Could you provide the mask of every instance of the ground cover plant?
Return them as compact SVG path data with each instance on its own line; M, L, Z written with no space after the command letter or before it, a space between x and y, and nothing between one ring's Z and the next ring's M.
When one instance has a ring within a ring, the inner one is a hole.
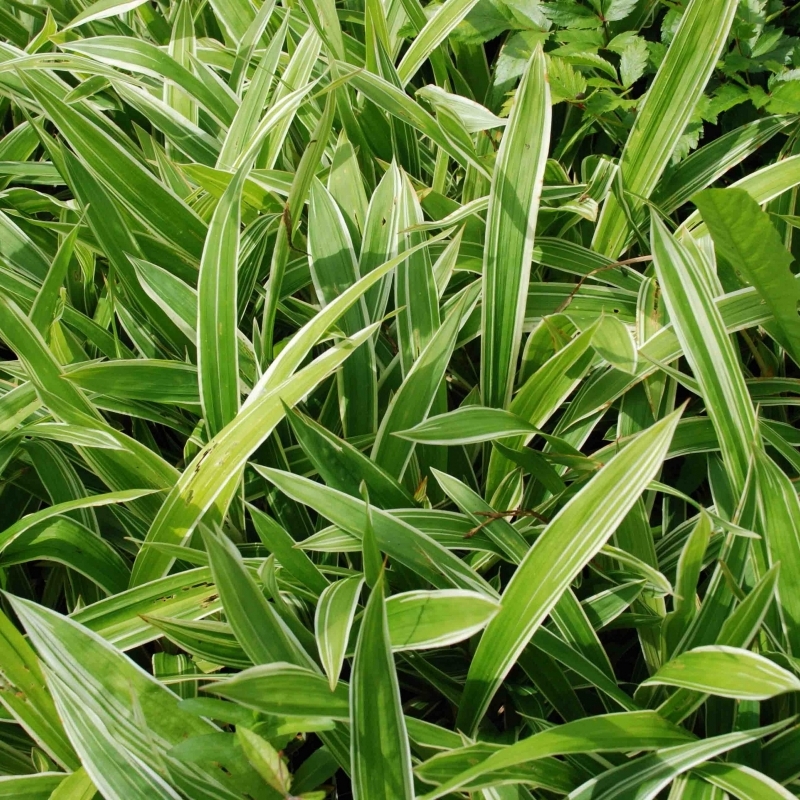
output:
M359 798L770 800L800 796L800 522L798 252L800 161L800 4L772 0L215 0L5 0L0 15L0 797L30 800L245 800Z

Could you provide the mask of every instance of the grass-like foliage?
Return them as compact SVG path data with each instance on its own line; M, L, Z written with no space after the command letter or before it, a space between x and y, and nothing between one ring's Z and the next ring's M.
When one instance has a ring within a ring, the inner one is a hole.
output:
M4 0L0 1L0 796L17 800L532 800L767 800L800 797L800 432L800 288L793 256L800 248L800 3L766 0Z

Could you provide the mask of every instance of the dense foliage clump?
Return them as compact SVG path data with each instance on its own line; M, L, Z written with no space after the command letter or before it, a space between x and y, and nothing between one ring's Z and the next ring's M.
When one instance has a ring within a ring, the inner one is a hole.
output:
M0 797L34 800L549 799L767 800L800 796L800 433L800 289L794 257L800 251L800 4L775 0L109 0L5 0L0 15Z

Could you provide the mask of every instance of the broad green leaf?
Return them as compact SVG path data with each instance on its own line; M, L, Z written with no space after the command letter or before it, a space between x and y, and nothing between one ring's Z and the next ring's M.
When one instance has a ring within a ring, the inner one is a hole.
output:
M369 491L371 501L380 508L395 508L410 507L414 505L413 499L394 478L350 443L336 436L310 418L294 410L287 414L287 418L299 443L320 475L328 486L356 497L360 497L360 486L363 480Z
M402 177L397 164L393 161L376 188L369 202L364 227L361 250L359 257L359 273L364 276L381 264L397 255L398 247L398 233L400 226L400 207L399 198L403 188ZM383 316L389 296L390 282L387 277L377 286L369 290L365 295L365 301L372 321L376 321Z
M473 133L492 128L505 126L508 121L497 116L480 104L456 94L447 92L435 85L427 85L416 91L416 95L424 99L437 109L446 108L457 116L469 133ZM472 203L469 214L479 210L485 210L488 206L488 198L482 198ZM466 207L453 214L464 214ZM451 217L449 223L453 221Z
M362 492L365 503L366 521L361 542L363 572L366 584L370 589L374 588L381 574L383 558L377 543L373 525L368 493L364 485Z
M0 701L4 707L41 748L59 764L66 768L74 769L79 766L78 758L64 731L51 695L46 685L40 663L33 649L4 613L0 613L0 673L3 679L3 685L0 689Z
M180 795L144 761L115 740L115 736L104 721L93 709L84 707L73 693L67 683L53 675L50 680L66 728L81 757L83 765L95 786L99 787L105 797L111 800L155 798L159 800L179 800Z
M788 123L787 117L774 116L755 120L731 131L700 148L671 170L667 170L653 194L653 201L657 206L670 213L688 201L693 195L709 186L718 178L766 143Z
M221 606L208 566L184 571L120 593L87 606L75 612L72 618L88 629L97 633L123 651L139 646L158 638L161 634L151 626L149 620L155 617L166 617L192 620L201 619L217 612Z
M235 479L251 454L268 436L284 415L284 404L291 406L296 403L337 368L358 345L373 333L368 329L353 340L346 340L328 351L288 380L279 382L273 391L250 396L240 412L196 457L183 473L166 498L147 535L146 543L159 542L181 544L186 540L202 517L226 487L226 482ZM137 585L159 577L168 569L173 559L158 553L154 548L143 548L134 565L131 585ZM359 296L357 289L367 288L370 282L367 276L367 287L357 283L351 296L342 295L340 308ZM320 328L319 314L309 324L311 330ZM312 346L325 328L312 338ZM377 270L373 275L377 279L382 276ZM277 359L271 367L277 370ZM282 355L290 351L286 347Z
M62 780L57 789L49 796L50 800L93 800L96 795L96 789L91 779L85 769L81 767Z
M255 664L269 664L275 662L296 663L306 667L313 662L270 602L268 602L243 563L241 557L233 543L224 535L201 529L208 554L213 577L228 621L242 648Z
M397 517L372 506L370 510L375 536L379 549L390 557L405 565L436 587L466 589L494 597L495 593L477 573L428 535ZM311 507L344 531L361 540L367 521L365 502L299 476L273 469L257 467L259 471L284 493L293 499Z
M372 520L371 507L369 501L368 491L364 485L361 490L365 503L366 521L361 542L363 572L366 584L370 589L374 588L380 576L383 565L383 558L377 543Z
M167 748L189 736L214 732L214 726L178 709L178 697L105 641L73 621L26 600L13 597L12 602L46 668L46 676L70 738L95 785L106 797L180 797L158 773L164 770L162 759L168 758ZM184 787L202 776L212 792L216 786L221 796L228 796L212 774L198 768L183 769L170 761L172 779Z
M61 244L31 308L30 315L31 323L43 334L53 321L58 297L63 284L72 255L79 229L76 225Z
M182 766L196 769L195 765L204 765L208 763L223 764L228 785L222 793L225 797L254 796L261 794L274 798L274 794L265 789L264 783L258 772L251 764L236 738L235 734L224 732L192 737L171 748L169 755ZM194 785L190 789L191 796L206 797L210 794L207 788L201 785ZM252 718L244 724L254 725ZM192 708L192 713L198 713Z
M638 354L631 330L616 317L603 315L592 337L592 345L598 354L612 366L624 372L636 375Z
M694 769L692 774L698 775L711 784L742 800L787 800L794 797L786 788L770 777L750 767L741 764L710 762Z
M751 453L756 442L754 408L746 388L737 357L721 316L690 252L669 233L661 222L654 216L652 222L652 242L656 272L678 340L697 380L706 404L706 410L714 425L732 486L738 497L743 488Z
M471 664L457 723L465 731L474 731L506 675L539 626L577 574L611 536L619 523L660 468L679 418L677 411L644 432L609 462L552 520L530 549L503 593L500 612L487 627Z
M204 223L181 199L154 178L152 174L117 141L106 132L51 93L42 82L34 83L32 76L25 74L29 89L50 118L58 127L61 134L99 177L108 184L130 212L165 240L174 244L192 256L199 257L206 232Z
M743 700L764 700L779 694L800 689L800 680L786 670L762 656L747 650L717 645L687 651L665 663L654 676L646 680L644 684L660 684L678 686L706 693Z
M660 572L642 560L632 555L626 551L611 545L604 545L602 552L615 559L624 567L628 567L632 572L637 573L648 581L650 590L663 594L673 594L673 588L663 573Z
M233 41L239 42L246 36L249 26L253 21L255 14L252 6L243 0L211 0L211 5L225 32Z
M335 689L342 669L363 580L359 575L330 583L320 596L315 614L314 628L319 648L321 662L328 677L331 692Z
M673 611L664 620L663 635L668 653L672 652L673 648L686 632L687 625L696 616L698 583L712 531L710 516L701 511L701 517L687 538L680 555L677 565Z
M350 688L351 760L353 794L356 800L413 800L414 792L409 745L403 713L397 676L391 649L384 589L385 580L381 578L371 592L362 623L355 654Z
M681 18L680 25L644 101L640 106L620 159L620 174L623 190L639 204L653 192L677 145L679 140L697 105L726 42L738 4L735 0L692 0ZM608 194L593 238L593 249L613 259L626 249L630 234L625 212L613 194Z
M204 105L209 112L214 115L219 122L225 125L229 124L236 110L236 100L223 84L219 84L220 91L215 92L197 76L169 54L161 50L149 42L131 37L113 36L99 36L62 44L65 50L79 53L104 64L129 70L160 79L164 78L173 81L185 91L188 95Z
M433 273L440 301L448 288L451 279L453 275L458 258L463 236L463 228L456 233L456 234L440 255L433 265Z
M124 449L109 430L93 429L91 427L57 422L51 423L42 422L34 424L24 429L27 434L33 437L60 442L90 449L117 451Z
M336 201L344 216L353 246L357 252L361 244L361 235L367 215L367 197L355 149L348 140L346 133L341 132L337 141L330 173L328 177L328 190ZM333 97L328 99L332 106Z
M143 618L151 627L188 653L211 664L217 664L237 669L245 669L252 666L252 660L247 656L234 635L230 625L212 620L203 620L192 622L171 618L147 616Z
M437 398L460 328L477 300L477 286L472 284L414 362L381 421L371 456L376 463L400 481L415 448L413 443L392 435L424 420Z
M456 790L466 788L475 790L484 785L491 785L491 773L540 759L544 759L556 755L604 751L653 750L682 743L692 738L690 734L665 721L652 711L638 711L618 714L600 715L552 727L498 750L480 763L464 771L423 796L420 800L434 800Z
M487 214L486 243L483 258L483 293L481 331L481 391L484 405L505 408L510 400L513 383L514 369L520 346L534 236L550 138L551 111L544 53L538 48L531 58L516 94L494 169Z
M438 295L432 264L427 248L417 252L400 266L395 277L395 305L398 310L397 325L398 346L404 375L408 375L423 351L430 343L441 323ZM407 175L402 175L400 192L399 225L405 232L400 236L408 248L425 241L425 235L407 230L423 220L422 209Z
M0 403L0 432L7 433L15 428L38 410L42 405L31 382L25 382L4 394Z
M724 622L717 636L716 645L725 647L744 648L748 647L760 629L774 596L780 565L774 565ZM690 714L702 704L706 697L703 693L691 691L687 689L679 689L658 707L659 713L666 718L676 722L680 721Z
M747 175L732 184L730 188L745 190L759 204L766 203L778 197L800 183L800 155L789 157L768 165ZM682 224L681 229L691 230L696 238L706 235L708 231L703 223L699 211L694 211Z
M127 399L176 404L198 405L200 399L196 367L192 365L169 360L147 359L116 359L109 361L83 364L71 369L63 377L89 392Z
M62 448L45 442L33 441L26 445L26 450L32 461L34 468L42 481L51 502L55 504L84 497L88 493L77 470L65 455ZM95 512L89 509L81 509L68 515L96 533L99 529Z
M608 800L630 796L633 791L637 797L651 800L677 776L729 750L785 728L785 722L743 732L731 733L660 750L607 771L592 779L569 794L569 800Z
M482 594L460 590L441 590L437 591L417 591L394 595L386 600L386 612L392 651L427 649L441 647L466 639L483 629L499 610L498 603Z
M511 784L522 784L564 795L580 781L582 773L572 765L552 757L548 757L501 769L486 776L485 782L496 787L502 787ZM427 783L440 784L448 783L455 776L463 772L471 766L492 756L502 749L502 745L482 741L465 747L459 742L453 746L456 748L428 760L416 768L416 776ZM509 786L505 791L518 791L520 787ZM486 790L487 792L498 791L496 788Z
M447 214L443 217L429 222L423 222L413 226L414 230L421 231L439 229L439 228L457 224L473 217L477 217L488 209L489 196L477 198L461 206L457 206L454 210Z
M800 651L800 600L798 596L796 583L800 561L800 505L795 488L789 479L766 454L757 451L755 459L755 472L760 510L767 549L772 563L781 565L777 586L778 606L790 653L796 657Z
M470 444L513 436L535 435L539 430L521 418L507 411L476 406L467 406L448 413L429 418L409 430L395 432L394 435L410 441L444 445L457 445Z
M213 693L236 701L247 707L269 714L309 717L323 717L345 720L349 719L349 700L347 686L339 683L331 690L326 679L317 672L292 664L277 662L268 665L256 666L241 672L230 679L212 684L208 689Z
M707 514L702 513L700 519L688 538L679 560L676 583L675 610L679 612L683 610L693 610L695 606L695 598L699 576L702 569L703 561L710 537L712 533L710 519Z
M83 24L119 15L132 10L141 5L146 0L97 0L72 19L72 21L62 30L67 30Z
M4 213L0 212L0 253L5 263L12 265L21 273L37 280L43 280L49 271L47 259L35 243L13 221L9 216Z
M377 543L373 525L368 492L366 486L362 486L361 491L365 504L366 519L361 543L361 548L363 572L366 585L371 589L377 584L383 567L383 557Z
M322 593L329 585L328 581L306 554L295 548L295 541L286 530L270 517L252 506L248 506L258 536L267 548L276 555L282 566L298 580L314 593Z
M310 266L316 292L322 304L328 304L356 282L359 276L355 253L345 220L336 202L320 181L315 179L311 185L309 212L309 236ZM351 436L373 432L377 427L377 377L373 344L367 343L351 357L337 374L340 397L340 410L345 436ZM340 323L345 333L352 335L366 326L369 320L366 304L362 296L342 317Z
M236 734L238 739L247 758L268 785L287 796L291 781L287 765L283 760L280 753L267 741L243 726L238 726Z
M202 255L198 280L197 336L198 340L198 377L201 402L209 440L217 435L238 413L240 392L238 382L237 319L237 294L240 242L240 210L243 185L249 168L244 166L239 168L218 204L212 217Z
M4 546L0 560L0 564L7 566L40 560L61 563L84 575L109 594L122 591L127 587L130 576L129 568L117 551L105 540L99 537L95 531L68 517L60 517L38 525L12 543Z
M116 503L129 502L152 493L152 490L124 490L120 491L87 496L49 506L36 512L24 516L14 524L0 533L0 551L11 545L21 536L32 528L40 526L44 522L53 518L68 514L72 511L87 508L93 508Z
M174 16L168 51L170 56L178 63L185 68L191 70L192 64L192 58L196 57L197 45L194 27L194 19L188 2L181 2ZM173 109L180 115L196 125L198 121L198 106L194 99L178 86L171 82L166 82L164 86L163 99L166 105Z
M402 87L406 85L414 76L424 62L430 55L447 37L476 4L477 0L446 0L436 11L416 37L405 53L396 71Z
M15 776L0 776L0 798L8 798L8 800L46 800L57 795L55 794L66 778L65 773L53 772L46 772L33 775Z
M498 554L502 554L501 550L482 530L467 537L475 524L464 515L451 512L428 509L398 509L390 512L391 516L424 533L437 543L449 550L472 550ZM297 546L303 549L320 552L361 552L362 543L360 538L339 528L331 526L311 536ZM496 593L490 592L488 596L496 597ZM486 583L481 588L485 591Z

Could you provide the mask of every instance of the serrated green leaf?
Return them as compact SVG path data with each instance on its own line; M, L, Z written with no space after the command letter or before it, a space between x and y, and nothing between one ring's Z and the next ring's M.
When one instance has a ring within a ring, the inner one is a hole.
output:
M800 360L800 318L798 314L800 292L790 269L792 258L769 219L754 200L744 190L731 188L723 190L707 190L696 196L694 200L714 241L718 254L726 259L759 294L764 299L785 339L796 362Z

